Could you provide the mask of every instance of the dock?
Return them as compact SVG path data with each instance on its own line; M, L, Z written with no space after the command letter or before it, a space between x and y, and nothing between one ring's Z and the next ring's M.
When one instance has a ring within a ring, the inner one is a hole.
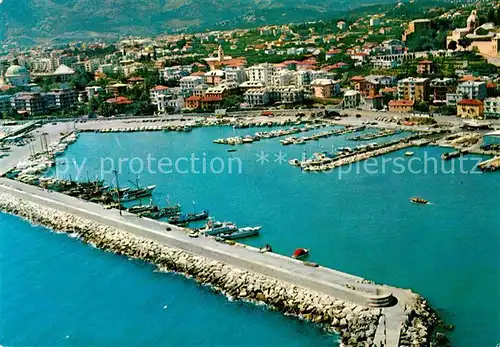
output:
M479 169L482 171L495 171L500 170L500 156L499 156L486 160L478 164Z

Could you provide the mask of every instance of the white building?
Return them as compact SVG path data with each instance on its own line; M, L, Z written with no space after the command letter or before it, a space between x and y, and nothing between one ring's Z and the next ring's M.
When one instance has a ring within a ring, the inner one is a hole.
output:
M296 71L295 74L295 84L298 88L299 87L309 86L311 82L313 79L311 70L302 70L300 71ZM319 76L315 76L315 78L320 78Z
M239 84L240 84L246 81L246 74L245 69L244 69L240 67L227 67L223 70L225 70L225 80L228 82L235 82Z
M6 70L5 75L5 79L7 83L12 85L16 87L29 85L30 81L30 73L25 67L17 65L12 65Z
M271 87L267 88L270 94L270 102L293 103L298 103L304 101L304 90L301 88L297 88L294 86L283 86L279 87Z
M458 102L464 99L463 94L457 93L446 93L446 105L449 106L456 106Z
M348 90L344 93L343 106L345 108L355 108L359 106L361 98L360 93L357 91L352 90Z
M253 82L261 82L266 86L272 84L272 77L275 73L276 69L272 64L267 63L263 63L258 65L253 66L246 69L247 77L248 81Z
M487 91L486 82L480 81L467 81L460 83L457 87L457 93L462 95L466 98L469 99L484 100L487 96Z
M164 96L168 94L169 94L169 88L165 86L159 85L150 90L150 99L152 104L157 105L159 104L159 101L160 97Z
M205 84L205 80L204 77L198 76L185 76L180 79L180 85L181 89L186 90L191 90L200 85Z
M484 101L484 114L486 118L500 118L500 97L496 97L494 98L486 98Z
M381 21L380 17L376 16L372 16L370 20L370 26L373 27L377 27L381 25Z
M159 94L156 99L158 112L161 114L164 114L171 110L175 112L177 112L181 110L184 106L184 99L180 96L169 95Z
M103 91L103 88L99 86L88 86L90 87L86 87L85 90L87 94L87 98L90 100L92 97L96 96L99 92Z
M278 70L271 78L271 85L276 86L286 86L295 85L295 74L293 71L287 70Z
M54 71L52 75L58 78L62 81L69 81L74 74L75 74L75 70L74 70L63 64L62 64Z
M244 93L244 99L247 104L252 107L263 106L269 103L270 101L270 95L269 91L265 88L261 88L257 89L251 89Z

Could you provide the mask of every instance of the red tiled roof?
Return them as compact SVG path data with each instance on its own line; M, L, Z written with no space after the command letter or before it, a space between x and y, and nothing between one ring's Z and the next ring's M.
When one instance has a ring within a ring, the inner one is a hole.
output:
M140 77L132 77L127 80L129 82L140 82L144 81L144 78Z
M476 81L481 80L477 77L476 77L469 75L465 75L467 76L463 76L459 81Z
M202 71L197 71L199 72L194 72L189 75L191 76L203 76L206 74Z
M152 89L155 90L159 90L157 91L161 90L165 90L169 89L169 87L161 85L157 85L159 86L156 86Z
M212 102L221 101L220 98L213 96L212 96L207 95L202 98L202 101L207 102Z
M496 88L496 84L492 83L493 82L488 82L486 86L488 88Z
M349 80L354 81L361 81L365 80L365 77L361 76L354 76Z
M334 54L339 54L343 51L340 49L333 49L328 51L325 53L329 55Z
M433 64L433 61L427 60L423 60L418 63L419 65L422 64Z
M119 97L107 99L106 102L109 104L115 104L119 105L132 104L133 102L133 101L127 98L122 96L117 96Z
M366 99L371 99L369 100L374 99L382 98L382 95L378 94L377 95L371 96L367 96Z
M392 100L389 102L389 106L412 106L414 105L414 101L412 100Z
M482 101L474 99L463 99L457 103L460 105L473 106L479 106L483 105Z
M202 98L199 96L193 95L185 99L185 101L201 101Z

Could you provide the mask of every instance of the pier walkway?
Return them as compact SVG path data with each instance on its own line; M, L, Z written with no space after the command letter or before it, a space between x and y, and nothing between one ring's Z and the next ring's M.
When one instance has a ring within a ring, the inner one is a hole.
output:
M360 277L323 267L313 267L305 266L303 262L273 253L260 253L258 249L238 244L233 246L216 242L211 237L190 238L182 228L171 226L171 231L166 231L167 224L145 218L139 218L135 215L125 212L120 216L117 210L106 210L102 206L55 192L50 192L37 187L0 177L0 191L34 203L39 204L94 221L98 223L142 237L201 256L256 273L264 275L343 300L365 306L378 307L388 306L388 298L392 296L397 299L397 305L382 309L386 320L383 331L385 346L398 346L400 329L405 305L412 300L412 293L398 288L367 283L359 283L364 280Z

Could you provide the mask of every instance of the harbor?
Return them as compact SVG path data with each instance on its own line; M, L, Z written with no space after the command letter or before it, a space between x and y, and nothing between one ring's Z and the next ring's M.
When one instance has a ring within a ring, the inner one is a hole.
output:
M243 248L262 255L283 257L287 261L293 261L291 257L295 250L299 249L299 247L307 247L310 251L306 258L298 263L301 267L293 270L302 273L303 269L307 269L306 272L320 270L325 269L324 264L328 266L336 268L331 262L326 261L325 254L320 245L311 243L311 241L304 237L304 233L300 230L317 229L317 223L324 223L326 214L322 214L318 221L312 220L308 218L310 225L305 225L300 223L292 228L296 237L287 237L287 240L275 238L276 229L276 221L270 221L262 212L259 208L252 207L242 199L245 197L245 191L231 193L232 198L226 197L217 192L217 199L210 198L198 189L194 189L192 194L186 192L192 190L190 183L186 180L179 180L181 177L169 177L169 183L165 191L165 184L160 183L151 176L141 176L141 184L132 184L135 180L135 176L128 174L123 174L118 177L122 185L116 185L113 179L113 175L106 177L104 182L94 179L94 168L88 168L89 174L84 177L80 177L78 182L72 181L71 176L76 177L69 169L70 176L58 178L47 176L45 177L38 175L46 171L53 172L55 167L59 166L59 158L65 159L74 152L81 152L81 148L72 150L74 144L66 144L66 147L63 146L59 147L59 151L64 147L63 154L54 155L59 146L50 146L51 150L50 155L42 156L32 158L36 164L17 168L18 179L24 182L38 185L39 188L33 186L32 189L45 189L40 191L49 197L57 197L63 193L67 195L73 194L72 199L78 199L81 203L85 203L98 206L95 211L105 211L118 218L124 218L128 223L137 224L154 222L157 218L160 225L169 225L158 230L159 232L166 233L166 228L170 228L169 233L173 231L181 233L187 242L194 243L201 241L210 245L210 247L218 247ZM411 132L409 136L398 133L401 137L397 139L388 140L382 140L374 144L370 144L353 146L349 150L346 145L348 141L355 141L346 137L347 133L337 136L332 136L332 138L324 137L325 141L333 141L342 145L335 147L343 149L343 153L335 153L334 159L340 157L338 165L347 165L350 161L354 162L361 161L371 157L382 155L388 155L404 148L415 147L411 153L416 156L420 156L420 152L417 148L435 148L433 147L418 147L434 143L447 136L448 132L431 131L430 129L424 132ZM212 235L203 231L207 226L213 215L215 216L214 221L232 220L235 225L239 233L234 236L245 235L250 235L242 239L236 238L236 244L229 233L219 233ZM202 138L204 143L208 146L212 144L214 138L213 134L231 134L234 130L234 125L227 125L225 120L221 120L221 125L217 126L198 127L193 127L192 131L195 137L198 137L210 129L210 133L206 133ZM305 148L311 153L316 153L315 158L309 160L322 160L321 151L313 152L313 147L318 149L322 146L328 146L330 142L320 143L323 141L306 141L305 147L293 146L287 146L291 153L299 153ZM147 195L135 200L129 201L123 201L126 191L142 189L152 186L156 186L151 191L151 197L155 201L150 201L150 197L149 192ZM248 146L246 150L241 150L241 155L244 155L251 147L256 146L255 150L259 150L264 146L272 146L277 149L283 146L278 139L274 141L259 141L254 143L253 146ZM397 334L391 334L392 338L399 340L400 338L411 341L415 336L411 337L413 330L408 334L402 327L408 324L396 323L397 328L390 329L401 331ZM45 181L57 185L66 185L72 187L58 193L48 193L49 186L40 184ZM371 335L372 341L377 336L380 341L387 337L379 332L383 330L385 323L380 323L381 317L377 316L378 320L375 326L380 328ZM77 146L82 141L91 141L93 137L101 136L108 136L99 134L86 133L79 131L80 135L73 135L76 137L82 137L82 139L76 141ZM252 130L245 127L239 127L235 129L238 131L237 136L245 137L245 132L250 134ZM342 329L357 329L348 323L346 326L342 325L332 329L342 334ZM287 165L274 168L283 175L290 175L290 171L286 169ZM236 177L224 177L222 182L227 181L223 184L230 184L233 188ZM346 299L338 298L342 294L330 292L330 295L338 299L356 303L352 298ZM422 192L422 196L427 197L431 201L430 206L437 200L428 192ZM216 143L207 154L216 153L221 153ZM158 139L167 136L164 131L153 132ZM120 146L122 151L129 152L131 149L123 141ZM190 208L192 199L195 199L202 208ZM394 310L398 305L389 308L383 308L385 314L389 317L391 310ZM360 286L350 282L341 282L349 288L353 286L357 288ZM370 307L370 303L357 301L358 305L365 307ZM406 196L404 200L408 203L409 197L418 195L420 191ZM311 128L306 136L307 137L314 135L315 128ZM207 187L221 186L217 184L210 183L210 178L208 178ZM103 196L109 196L107 204L99 200ZM118 204L116 191L117 187L120 194L121 204ZM272 245L272 252L268 252L264 246L268 244ZM88 196L86 189L93 194L99 192L100 196ZM190 218L204 218L195 222L191 225ZM118 210L121 205L122 209L123 217L118 217ZM307 320L315 321L315 316L304 316ZM237 297L247 298L248 290L243 297L238 293L234 293ZM400 311L393 317L399 317L404 314L404 310ZM241 209L245 212L246 216L237 213L237 209ZM125 136L141 136L140 131L135 134L128 134ZM32 172L30 171L23 171L29 169L33 166L38 168ZM396 288L392 294L397 296L400 290ZM175 151L180 150L181 147L174 147L169 150ZM169 202L165 203L169 194L173 203ZM250 183L256 184L250 176L246 179L251 179ZM306 203L307 199L301 198L300 201ZM178 136L191 136L187 134L178 134ZM108 144L103 147L108 148L114 147ZM47 165L42 166L39 164L46 161ZM95 154L89 153L89 157L95 157ZM87 215L90 221L95 217ZM107 141L106 137L103 137L100 141ZM271 132L276 129L267 130L263 132ZM286 249L283 246L284 242L288 245ZM391 317L389 326L394 322ZM281 128L281 124L272 125ZM334 154L333 152L327 151L326 154ZM167 134L170 136L177 136L176 134ZM320 182L315 177L314 182ZM121 224L117 230L122 230ZM252 294L248 300L253 300ZM288 126L293 127L297 125L292 124ZM310 185L307 189L307 192L311 189ZM180 189L173 189L173 187L180 187ZM300 315L308 314L304 311ZM345 129L356 126L347 126ZM220 261L225 264L225 259ZM343 128L334 131L345 130ZM72 139L70 143L76 143ZM53 162L52 167L48 163ZM10 185L10 181L7 182L6 185ZM82 186L86 188L82 192ZM133 206L139 206L134 210ZM361 278L361 282L367 281ZM288 191L284 196L289 195ZM187 131L177 131L180 133ZM31 174L32 181L29 180ZM24 190L24 186L19 186ZM177 210L174 206L179 206ZM132 208L129 213L128 208ZM172 211L172 215L167 215ZM333 325L334 320L330 321ZM35 177L38 177L38 183ZM37 190L35 195L39 194ZM88 206L83 209L87 210ZM167 209L170 207L174 209ZM274 264L269 263L270 266ZM142 208L146 209L141 211Z

